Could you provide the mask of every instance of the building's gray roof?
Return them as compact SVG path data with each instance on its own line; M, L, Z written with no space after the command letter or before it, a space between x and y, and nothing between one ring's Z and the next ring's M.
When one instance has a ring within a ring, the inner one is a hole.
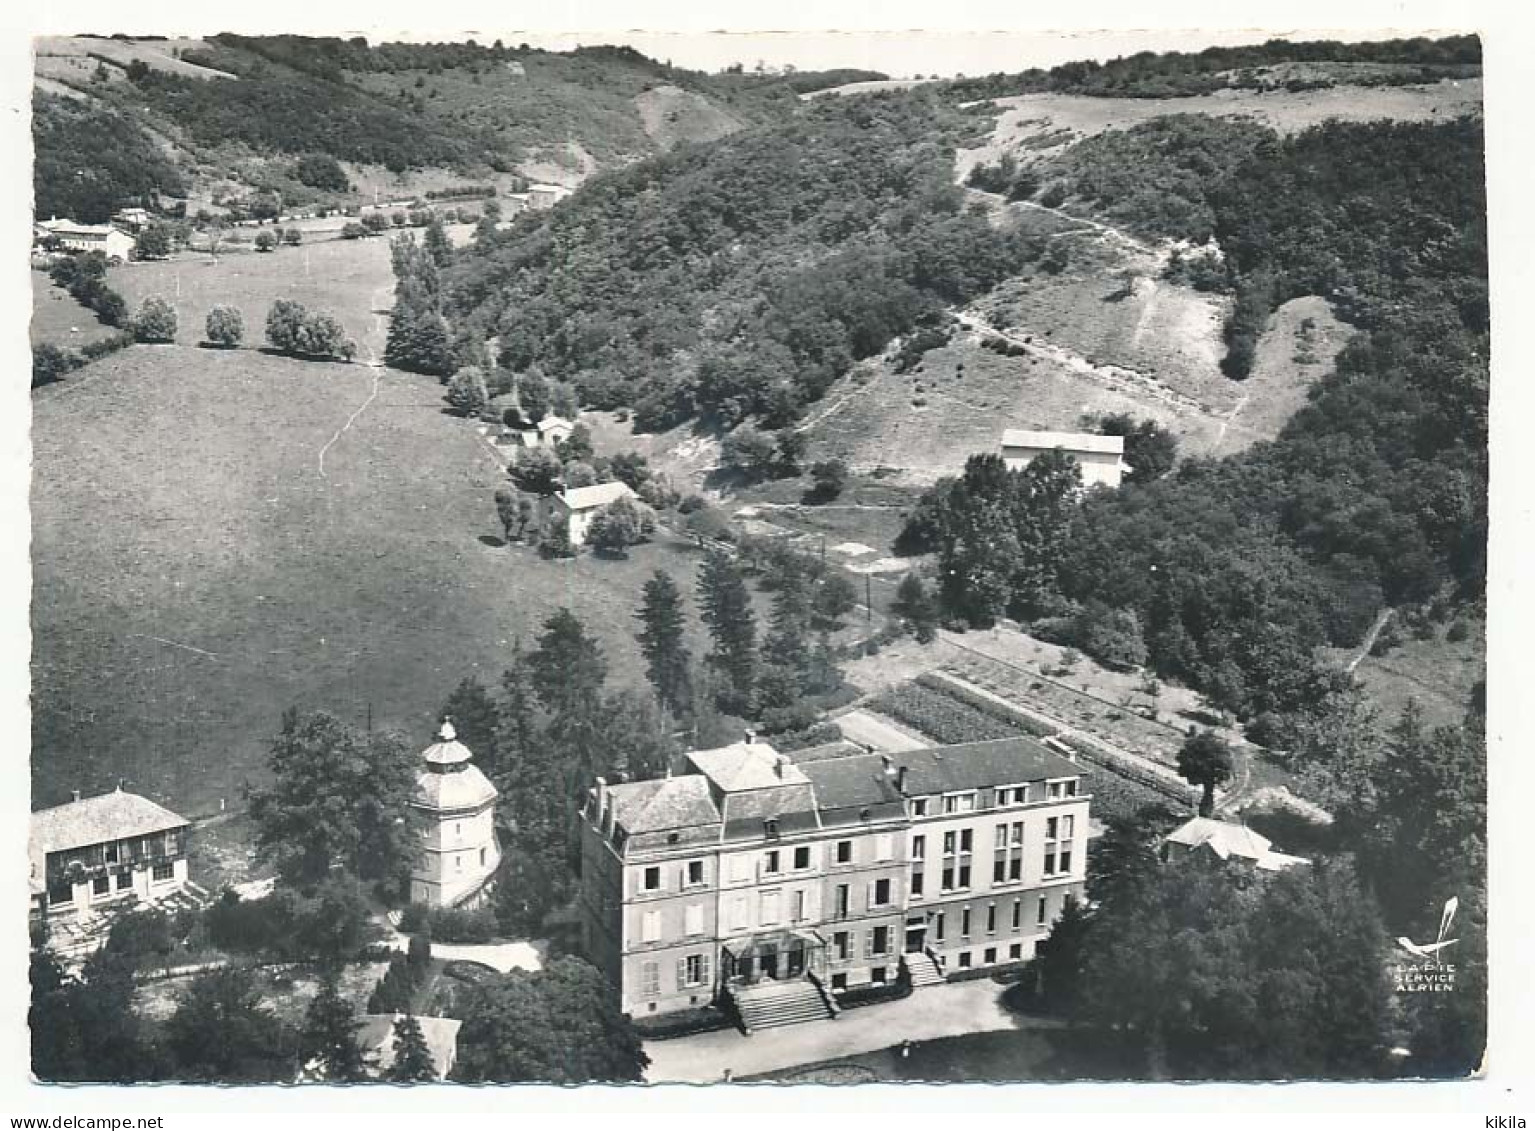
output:
M1014 447L1047 450L1058 448L1071 452L1076 451L1093 453L1122 455L1124 450L1124 438L1120 436L1108 436L1086 433L1008 429L1003 432L1002 445L1005 449Z
M676 777L612 785L607 789L616 825L632 835L650 832L680 829L720 823L721 815L715 803L707 780L699 775L685 775Z
M819 826L815 795L808 780L802 778L797 782L761 788L744 789L725 794L722 807L725 824L723 832L726 840L753 839L764 835L768 821L775 821L779 836L785 836Z
M417 786L413 801L418 807L433 810L453 811L478 809L491 802L498 796L498 791L479 768L470 763L465 762L442 769L427 767L417 775Z
M804 767L814 786L822 823L828 826L902 818L905 813L905 803L882 755L862 753L812 761Z
M1023 736L900 752L892 756L897 765L907 767L906 794L911 795L933 794L1081 776L1083 771L1076 763L1051 751L1035 740Z
M444 719L436 741L423 752L422 757L428 763L434 765L454 765L469 762L472 757L472 752L458 740L450 720Z
M570 489L555 497L571 511L580 511L605 506L621 498L632 498L635 494L626 484L620 481L611 482Z
M724 747L688 752L687 759L719 789L728 792L776 787L788 784L803 784L808 780L800 769L767 742L754 740L738 742Z
M806 764L803 769L813 784L817 800L823 808L848 808L865 807L891 801L900 802L900 795L881 755L865 754L817 760Z
M191 822L173 812L139 795L120 790L31 813L29 841L42 854L64 851L187 827Z

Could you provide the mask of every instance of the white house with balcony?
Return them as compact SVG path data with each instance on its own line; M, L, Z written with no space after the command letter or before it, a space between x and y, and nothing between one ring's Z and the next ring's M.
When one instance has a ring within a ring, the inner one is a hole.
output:
M146 798L120 789L83 800L77 793L73 801L31 813L29 835L31 911L38 916L83 918L112 906L157 901L189 885L187 850L188 820Z

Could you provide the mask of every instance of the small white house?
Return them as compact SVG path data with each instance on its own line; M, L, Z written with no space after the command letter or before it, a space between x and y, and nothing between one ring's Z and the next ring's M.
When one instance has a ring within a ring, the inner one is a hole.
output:
M1123 437L1081 433L1008 429L1002 435L1001 454L1009 469L1017 470L1027 466L1035 457L1058 448L1073 458L1081 470L1082 481L1085 488L1101 484L1115 489L1120 485L1125 470Z
M1208 852L1229 863L1243 864L1264 871L1280 871L1291 867L1309 865L1310 860L1274 851L1270 840L1246 826L1203 817L1195 817L1167 836L1164 843L1164 859L1171 861L1199 853Z
M528 208L534 211L547 210L552 208L561 201L571 195L572 190L561 186L549 184L534 184L529 187L527 195L528 199Z
M126 262L135 244L133 237L110 225L98 225L82 224L66 219L51 218L37 226L59 241L64 248L78 252L100 251L110 260Z
M546 520L566 522L571 545L579 547L585 543L592 522L603 508L621 498L635 499L635 494L626 484L618 481L570 489L553 496L547 503Z
M520 427L506 427L496 439L497 443L507 447L524 448L553 447L569 438L573 431L574 423L559 416L546 416L535 425L525 424Z

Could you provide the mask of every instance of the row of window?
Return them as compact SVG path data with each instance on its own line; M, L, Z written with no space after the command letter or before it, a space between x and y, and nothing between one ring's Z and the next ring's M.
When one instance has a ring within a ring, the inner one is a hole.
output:
M881 957L895 953L895 929L889 926L876 926L864 932L862 958ZM836 931L831 936L831 960L838 962L845 962L857 957L857 931Z
M1019 898L1011 901L1010 907L989 903L981 916L973 916L971 908L963 908L956 914L957 937L962 939L971 937L977 918L984 924L984 934L996 934L999 929L1017 931L1024 928L1024 900ZM941 943L947 941L949 917L947 912L938 912L930 919L931 941ZM1049 924L1049 896L1039 896L1035 907L1034 926L1041 927Z
M1031 786L1027 784L999 787L993 790L994 807L1001 808L1025 805L1031 801L1062 800L1077 796L1078 784L1076 779L1040 783L1040 793L1031 794ZM911 816L915 818L942 815L952 815L973 812L978 808L980 790L971 790L946 794L933 798L916 798L911 801Z
M815 867L814 845L803 845L788 849L769 849L758 855L743 854L727 857L727 879L731 883L749 882L756 878L783 875L787 872L806 872ZM707 886L705 860L686 860L676 870L676 890ZM665 882L665 869L661 864L644 867L640 876L639 890L647 894L667 890ZM885 833L872 837L874 862L889 862L896 858L895 834ZM851 865L855 863L855 842L850 839L833 842L829 865Z
M816 885L802 888L768 890L757 893L757 915L752 917L752 894L741 894L728 898L723 906L724 928L730 932L819 921L821 917L820 893ZM864 893L864 906L867 911L889 910L895 906L897 891L892 879L882 878L867 883ZM839 884L833 889L830 918L844 921L855 913L853 884ZM683 937L705 935L705 903L685 905L683 913ZM648 910L641 914L641 941L647 943L663 941L663 923L661 910Z
M91 895L100 897L112 894L114 889L120 893L132 889L133 873L129 871L116 872L115 881L111 874L104 874L93 877L91 881ZM67 878L48 885L49 904L65 904L73 901L73 884ZM174 878L174 862L162 861L151 866L151 880L157 883L169 881Z

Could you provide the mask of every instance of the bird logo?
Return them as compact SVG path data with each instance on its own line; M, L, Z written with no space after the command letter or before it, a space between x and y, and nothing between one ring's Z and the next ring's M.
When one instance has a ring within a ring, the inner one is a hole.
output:
M1435 942L1426 944L1418 944L1403 936L1398 937L1395 941L1406 952L1420 959L1433 961L1441 951L1459 940L1446 937L1458 909L1458 897L1451 897L1444 905L1439 929Z

